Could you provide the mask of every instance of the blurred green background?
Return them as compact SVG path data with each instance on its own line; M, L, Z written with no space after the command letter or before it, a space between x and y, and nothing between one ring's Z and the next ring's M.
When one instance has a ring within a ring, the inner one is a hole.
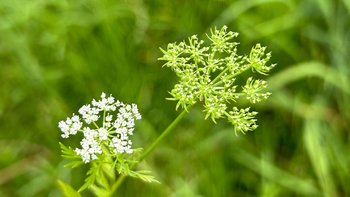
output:
M191 1L153 0L60 0L0 0L0 196L60 196L55 181L59 178L78 188L84 179L86 169L82 168L71 170L63 167L65 161L61 157L58 143L61 139L57 123L78 110L80 106L100 96L101 92L111 93L121 101L137 103L143 116L134 135L134 147L147 147L180 112L175 110L176 103L164 100L178 79L170 70L162 67L162 63L156 60L162 55L158 47L166 47L168 42L181 41L194 34L204 39L211 27L227 25L231 31L239 32L240 52L247 53L252 45L259 42L272 51L272 62L278 65L268 77L270 90L273 94L267 102L253 107L258 111L258 129L245 135L235 136L231 125L222 120L216 124L206 121L200 107L194 108L174 131L139 167L152 170L161 184L149 184L128 178L117 193L121 196L325 196L350 196L350 90L349 86L350 66L350 0L195 0ZM63 141L69 145L75 142ZM85 191L84 196L92 195Z

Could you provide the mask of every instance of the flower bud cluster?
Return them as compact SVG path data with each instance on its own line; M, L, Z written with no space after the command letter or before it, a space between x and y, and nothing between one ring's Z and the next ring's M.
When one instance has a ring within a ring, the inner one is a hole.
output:
M269 65L267 64L271 57L271 53L265 53L266 48L257 43L251 50L249 55L238 55L237 50L238 42L232 42L231 40L239 35L235 32L227 31L227 27L225 26L220 29L211 30L211 35L207 35L210 43L206 47L204 41L199 39L196 35L189 37L188 42L172 43L168 44L167 49L161 49L164 55L159 60L165 61L164 66L169 67L173 70L180 79L179 81L169 93L173 96L168 100L173 100L178 102L176 108L181 107L186 109L201 100L204 104L204 111L206 114L206 118L210 117L215 122L216 119L225 118L235 126L236 131L245 132L257 128L255 116L258 112L249 112L249 108L240 110L235 107L230 111L229 103L235 102L242 97L247 99L252 103L256 103L267 99L271 93L266 92L267 82L262 80L249 77L246 81L246 85L240 86L235 83L237 77L244 72L250 69L259 73L265 75L276 65Z
M75 153L81 157L84 163L88 163L92 160L94 160L106 150L106 154L131 153L133 152L131 140L129 138L133 133L136 120L142 119L136 104L125 104L117 100L111 95L107 98L105 93L102 93L100 100L96 101L94 98L90 104L84 105L78 110L80 116L73 114L73 116L59 122L58 126L62 132L61 137L67 138L78 133L83 133L83 138L80 143L81 147L75 149ZM101 123L101 127L97 125Z

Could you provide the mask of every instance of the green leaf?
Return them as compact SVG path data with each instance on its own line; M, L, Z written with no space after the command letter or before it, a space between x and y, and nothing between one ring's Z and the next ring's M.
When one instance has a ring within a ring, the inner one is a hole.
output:
M61 148L62 156L62 157L72 159L80 159L80 156L76 154L76 152L70 147L65 146L65 145L60 142L59 143Z
M96 196L101 197L109 197L110 195L110 189L109 191L107 187L107 189L94 185L91 185L90 189L93 191Z
M113 181L115 178L113 172L114 174L114 169L112 168L112 164L107 163L102 161L96 161L98 162L93 162L91 167L87 173L87 178L85 179L85 183L80 187L78 191L80 192L86 189L87 188L92 188L92 186L98 187L101 189L108 189L109 187L109 181Z
M69 159L74 159L74 160L64 165L64 167L68 167L73 168L77 167L83 164L83 161L82 161L80 156L76 154L76 152L70 147L65 146L65 145L60 142L59 143L61 148L62 156L63 157Z
M101 167L101 174L103 174L104 178L105 176L107 180L115 180L115 171L113 165L113 163L109 162L107 163L103 163Z
M97 167L93 166L92 166L87 173L87 178L85 179L85 183L79 188L78 192L80 192L84 190L93 184L95 180L98 173L98 171Z
M121 160L120 160L116 163L116 167L115 165L117 171L119 171L117 172L124 175L128 175L130 172L130 168L127 162L125 162Z
M60 180L57 180L57 183L63 195L63 196L68 197L81 197L79 193L73 189L70 185Z
M128 175L130 175L132 177L140 179L143 181L150 183L160 183L159 181L155 179L155 177L151 175L151 171L130 171Z
M73 168L77 167L85 163L82 162L84 161L78 160L80 161L73 161L68 163L64 165L64 167L68 167Z

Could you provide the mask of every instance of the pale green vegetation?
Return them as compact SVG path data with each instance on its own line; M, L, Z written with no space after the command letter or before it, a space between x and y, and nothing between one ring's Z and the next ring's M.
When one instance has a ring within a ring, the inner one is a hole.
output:
M94 0L78 1L0 0L0 196L61 196L56 182L58 178L78 189L82 184L88 168L71 169L64 168L58 143L61 139L57 123L103 92L111 93L118 99L128 103L137 103L143 119L136 124L133 142L134 147L146 147L182 112L175 110L177 103L164 99L171 97L169 93L179 79L170 69L162 68L163 62L156 60L163 55L159 48L166 49L168 43L184 41L190 35L197 34L198 38L205 39L211 28L226 25L230 31L239 32L238 51L246 55L257 42L273 53L270 62L278 64L265 79L272 94L267 101L252 105L250 109L260 112L257 116L259 126L254 131L236 136L232 124L222 119L216 119L216 124L206 119L201 106L193 106L173 131L137 168L150 170L161 184L151 184L127 177L116 192L121 196L331 196L350 196L350 137L349 132L350 124L350 55L350 0L238 0L150 1ZM88 191L84 191L82 196L92 196ZM73 139L68 139L65 144L75 143ZM257 71L253 76L261 76Z

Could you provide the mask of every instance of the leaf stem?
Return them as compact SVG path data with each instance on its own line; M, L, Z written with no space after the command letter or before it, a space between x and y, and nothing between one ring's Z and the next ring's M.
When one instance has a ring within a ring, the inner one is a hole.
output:
M176 118L158 137L143 153L138 159L138 163L140 162L149 155L160 142L169 134L188 112L189 111L183 110ZM116 190L117 190L126 177L125 175L120 175L116 182L113 184L110 191L112 195ZM134 166L129 167L132 169Z

